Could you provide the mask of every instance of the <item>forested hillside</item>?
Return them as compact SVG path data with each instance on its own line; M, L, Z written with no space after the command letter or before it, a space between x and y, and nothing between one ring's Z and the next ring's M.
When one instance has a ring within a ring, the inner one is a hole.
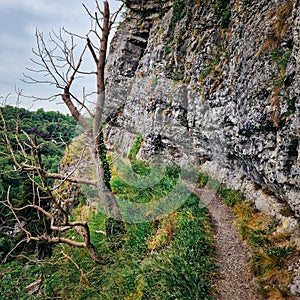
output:
M23 172L16 172L16 167L10 154L9 148L5 137L7 136L17 159L23 160L20 145L24 146L23 150L29 154L31 151L28 138L31 138L40 149L41 156L46 170L50 172L56 172L67 145L69 144L76 133L76 124L72 117L53 111L49 112L39 109L35 112L24 109L11 106L5 106L1 108L0 129L0 151L1 155L0 164L0 189L1 193L0 214L1 221L0 224L0 255L2 259L23 236L19 231L17 224L8 208L4 206L3 202L8 196L14 207L20 207L33 201L38 197L34 193L39 191L38 184L38 178L35 184L31 179L30 174ZM30 226L38 228L42 226L35 211L29 210L24 211L22 220L27 223L31 222ZM21 252L26 243L17 248L17 252ZM50 178L47 183L50 187L54 182ZM35 246L31 246L31 250L35 251ZM14 239L11 235L15 234ZM35 189L32 185L36 185Z

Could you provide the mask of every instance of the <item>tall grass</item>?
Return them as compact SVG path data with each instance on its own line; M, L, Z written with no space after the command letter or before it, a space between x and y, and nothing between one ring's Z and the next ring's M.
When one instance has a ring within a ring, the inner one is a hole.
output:
M111 248L106 238L101 232L105 229L106 216L100 212L96 215L90 214L89 221L92 241L102 258L102 263L95 263L86 253L83 249L59 245L54 250L53 257L42 264L31 262L32 270L24 282L19 280L25 260L18 265L17 272L2 270L15 267L7 265L0 268L1 279L4 284L1 288L5 293L9 290L14 288L14 296L20 299L92 299L115 300L160 299L213 299L211 282L216 270L214 263L214 256L215 252L213 238L206 209L199 205L199 200L194 194L187 199L179 199L183 204L176 209L178 203L174 203L174 209L169 215L163 214L151 222L139 223L126 223L126 233L120 247ZM153 186L142 188L135 187L123 181L117 172L113 170L111 184L113 192L117 196L132 202L154 202L168 194L178 182L180 169L176 166L166 168L164 176ZM29 284L40 277L43 281L39 293L30 297L20 284ZM89 216L84 210L89 208L82 206L73 212L73 219L80 219L82 215ZM69 233L69 238L76 235L76 231ZM126 171L130 166L124 166L121 173ZM140 162L140 168L145 168L144 164ZM4 298L0 299L13 299L10 297Z

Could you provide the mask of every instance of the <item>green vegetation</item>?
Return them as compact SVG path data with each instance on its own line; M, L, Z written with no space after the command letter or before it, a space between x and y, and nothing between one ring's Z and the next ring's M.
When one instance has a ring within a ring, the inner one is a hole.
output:
M26 133L35 141L37 145L41 145L41 154L46 169L50 172L56 172L60 161L64 153L65 145L69 143L76 134L76 122L74 122L73 118L57 112L46 112L40 108L35 112L28 111L23 108L18 108L10 106L1 107L1 111L6 121L6 125L9 139L15 151L18 147L15 135L17 130L20 141L27 141ZM13 168L13 163L8 154L4 139L4 125L2 120L0 120L0 151L3 155L1 159L1 163L0 167L1 171L0 180L1 184L0 186L2 191L7 191L9 186L11 186L11 197L14 198L22 192L22 183L24 180L10 172ZM5 192L2 196L5 197Z
M291 98L287 96L288 94L286 90L286 69L292 53L291 49L284 50L279 47L272 51L270 55L270 60L276 63L278 69L278 73L274 81L274 89L273 93L272 104L276 111L276 112L272 117L273 122L276 127L284 125L289 116L295 113L296 110L295 105L296 97Z
M218 193L221 198L225 201L226 205L230 207L234 207L236 204L241 202L244 201L244 197L241 195L239 191L230 189L226 187L223 185L221 185L218 190Z
M289 18L291 17L295 0L289 0L284 3L279 7L270 11L267 15L267 19L271 19L274 18L274 22L271 26L271 31L268 35L266 40L263 44L263 48L261 52L266 51L269 55L273 51L278 49L284 39L287 32L291 25L291 22L289 22Z
M39 280L41 275L40 271L43 269L39 265L35 264L30 264L26 265L25 263L16 262L12 262L5 265L0 268L0 277L1 281L0 290L0 298L4 300L13 299L29 300L30 299L41 299L40 297L38 298L31 296L27 294L28 289L26 287L33 282Z
M222 28L227 28L230 22L231 12L230 1L228 0L217 0L216 3L215 9L215 13L220 17L220 19L219 23Z
M281 97L286 102L287 108L285 112L281 113L280 118L280 124L283 124L287 118L296 112L296 105L295 107L297 97L295 95L293 98L289 98L285 96L280 94L279 97Z
M295 257L299 256L299 252L296 248L289 232L281 233L278 220L274 218L256 210L253 203L245 199L239 191L230 189L225 186L214 179L205 174L200 174L198 184L201 187L206 187L215 191L223 199L225 204L231 208L236 217L235 224L238 228L242 239L246 240L252 252L252 257L249 265L252 272L258 279L260 294L266 299L286 299L283 297L289 297L288 287L292 279L288 267Z
M151 85L151 89L154 90L156 87L158 83L158 77L156 76L155 75L152 79Z
M176 74L174 74L172 78L172 80L177 82L180 81L184 80L184 74L182 73L183 74L178 73Z
M168 73L167 77L172 80L176 82L184 80L186 76L185 71L185 67L183 61L183 57L181 53L181 49L185 42L186 34L186 25L190 20L192 14L188 13L188 9L185 1L179 0L174 0L172 4L172 15L170 20L169 29L168 35L169 35L165 48L165 56L168 57L168 63L167 67ZM176 48L176 58L170 54L174 52ZM184 18L184 22L180 22ZM178 23L182 24L178 27ZM187 81L189 80L187 76Z
M224 43L222 43L217 46L215 54L207 63L205 67L203 68L199 74L198 79L200 82L204 80L209 75L220 78L222 77L221 67L228 59L228 51Z
M150 171L150 169L146 163L142 161L136 159L136 157L139 151L143 141L143 138L141 134L140 133L134 142L129 152L128 157L131 163L131 166L125 165L124 164L124 168L122 172L128 173L129 169L133 168L132 169L136 174L143 175L148 175ZM127 172L126 170L127 168Z
M176 25L184 16L186 13L186 5L185 1L179 0L174 0L173 2L172 11L172 15L169 27L170 27L170 31L169 36L168 43L166 47L165 54L167 55L171 53L173 48L175 44L175 40L174 33ZM181 28L180 32L182 30Z
M128 157L131 162L135 161L136 159L136 157L140 149L141 145L143 141L143 138L141 134L140 133L134 142L129 152Z
M56 112L46 112L42 109L32 112L22 108L18 108L10 106L1 107L1 113L5 119L7 135L9 139L17 160L24 162L25 158L21 155L20 150L21 150L16 138L16 133L18 133L18 137L21 142L25 142L24 151L32 158L29 145L28 136L40 147L41 157L43 161L45 169L49 172L56 172L61 159L63 157L66 144L70 143L76 132L76 124L72 117ZM9 196L14 207L21 207L31 202L38 201L38 192L42 198L41 205L45 208L49 208L45 193L39 188L40 180L36 177L36 184L33 183L26 173L19 173L14 171L14 164L6 144L4 135L5 131L4 122L0 118L0 150L1 154L0 167L1 171L0 176L1 201L6 200L8 190L10 191ZM0 259L3 259L6 255L20 240L24 238L24 234L20 232L13 237L8 235L7 232L13 230L15 223L10 211L1 202L0 207ZM18 215L28 223L25 228L34 233L43 231L47 222L37 212L32 209L27 209ZM32 253L37 250L40 257L52 251L42 243L33 244L23 244L16 248L16 253L21 253L23 250L26 253ZM45 180L45 184L53 185L53 180Z
M223 184L222 184L217 180L213 178L206 174L200 173L198 177L197 185L200 187L205 187L214 191L218 194L219 197L223 199L226 205L230 207L234 207L237 203L241 203L245 200L244 198L238 190L235 190L228 188Z
M257 278L260 288L259 292L268 299L284 299L274 297L288 297L288 286L292 280L291 275L288 271L289 261L292 261L294 257L298 255L295 247L291 239L291 234L287 233L283 234L278 232L278 221L273 218L255 210L252 202L243 200L245 201L237 201L234 205L230 204L237 218L236 223L243 239L247 240L249 246L252 252L252 257L249 265L252 272Z
M285 51L284 51L281 49L276 49L271 52L270 57L271 60L275 61L280 69L284 69L285 70L287 66L291 56L292 52L291 48Z
M292 15L294 0L288 0L279 7L268 12L267 17L268 20L274 20L270 28L267 38L264 42L260 51L258 51L256 55L257 57L263 54L268 55L270 59L277 67L278 71L274 79L273 96L271 100L272 101L273 113L270 119L276 128L283 126L292 114L294 113L293 106L284 102L289 97L286 88L289 84L286 75L286 69L292 53L291 46L287 45L283 47L282 44L291 25L290 18Z
M198 181L197 183L199 187L203 187L207 185L208 181L210 180L210 176L206 174L200 173L199 172Z
M203 81L210 73L212 71L212 67L211 65L207 65L200 73L198 79L199 81Z
M177 23L182 19L186 12L186 5L185 1L181 0L174 0L173 3L173 11L171 19L170 27L173 29L174 29Z
M95 264L81 249L58 246L55 249L53 257L42 264L29 263L27 272L22 272L22 266L25 266L25 260L4 265L0 268L1 280L1 299L12 299L12 294L19 299L33 299L26 295L26 285L41 278L43 282L39 293L34 299L45 299L47 297L55 297L65 299L170 299L212 299L210 283L212 276L216 271L212 258L214 253L213 242L205 209L199 207L198 200L195 196L191 196L186 203L177 211L165 218L152 223L132 224L127 224L127 231L126 240L121 249L116 252L111 251L107 246L106 238L94 232L104 227L104 217L100 215L93 216L92 225L93 241L100 253L107 263L103 265Z
M150 222L140 223L125 223L126 231L123 241L117 247L113 247L107 236L102 234L106 227L107 217L101 212L94 214L87 205L81 205L72 211L72 220L89 219L91 238L101 257L101 263L95 263L83 249L71 247L64 245L57 245L53 250L53 255L42 262L35 262L35 257L29 254L1 266L0 271L1 284L0 291L1 299L45 299L49 298L70 299L135 299L213 299L212 294L211 281L217 271L214 262L215 249L209 220L206 209L199 205L199 200L195 195L191 195L186 199L180 199L181 206L174 205L177 209L168 214L161 214L156 219L150 218ZM154 203L167 195L178 185L180 168L176 166L170 166L165 169L162 178L147 187L139 187L149 174L149 165L137 160L136 156L142 144L142 136L138 135L129 153L131 164L112 167L111 172L111 184L113 195L130 203ZM124 176L132 169L134 164L137 178L134 186L124 180ZM32 283L36 283L40 286L37 293L31 296L27 287ZM78 235L77 231L71 231L67 236L76 239Z
M161 0L160 2L159 0L160 8L159 13L159 17L160 19L163 18L164 14L165 16L164 4L169 0Z

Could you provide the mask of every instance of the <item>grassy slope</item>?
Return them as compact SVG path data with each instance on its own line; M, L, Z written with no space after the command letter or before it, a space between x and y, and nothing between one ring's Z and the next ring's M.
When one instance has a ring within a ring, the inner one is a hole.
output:
M212 235L206 209L199 205L199 199L192 194L180 208L168 215L163 216L153 222L134 224L126 224L127 232L120 247L117 251L99 231L105 229L105 217L102 213L94 214L84 205L74 210L74 218L80 219L84 215L90 217L92 239L102 257L108 262L104 265L95 264L83 250L61 245L56 247L52 258L40 264L30 262L25 272L21 271L27 259L21 259L1 267L0 274L2 283L0 289L0 299L109 299L212 299L211 280L216 271L213 260L214 248ZM146 202L156 200L167 194L177 183L178 173L176 168L169 168L161 181L148 190L133 187L123 182L116 172L113 172L112 185L114 193L131 201ZM43 282L38 295L30 296L26 294L26 285L38 279L42 278ZM147 166L133 159L134 170L143 174L147 174Z
M252 258L249 264L250 269L257 280L259 287L259 292L262 298L272 300L293 299L289 291L289 285L292 279L292 274L289 268L299 257L299 251L296 247L292 237L292 232L282 230L285 224L280 224L280 221L273 217L265 214L255 209L254 204L243 197L239 191L230 189L219 183L215 180L206 175L200 175L199 185L208 187L214 190L217 186L217 193L224 201L227 206L231 207L236 217L235 224L239 230L242 239L246 240L252 252ZM289 214L290 212L287 208Z

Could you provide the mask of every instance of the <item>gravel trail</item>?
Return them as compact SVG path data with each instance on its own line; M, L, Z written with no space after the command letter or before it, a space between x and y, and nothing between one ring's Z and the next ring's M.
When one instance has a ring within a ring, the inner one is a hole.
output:
M197 195L208 209L213 225L214 235L217 251L216 263L219 269L220 274L213 284L216 291L216 300L256 300L261 298L255 292L256 289L254 281L249 271L248 264L250 257L249 247L248 249L246 242L242 241L238 232L237 228L233 226L234 216L232 212L213 191L205 189L199 188L195 186L188 185L191 191Z

